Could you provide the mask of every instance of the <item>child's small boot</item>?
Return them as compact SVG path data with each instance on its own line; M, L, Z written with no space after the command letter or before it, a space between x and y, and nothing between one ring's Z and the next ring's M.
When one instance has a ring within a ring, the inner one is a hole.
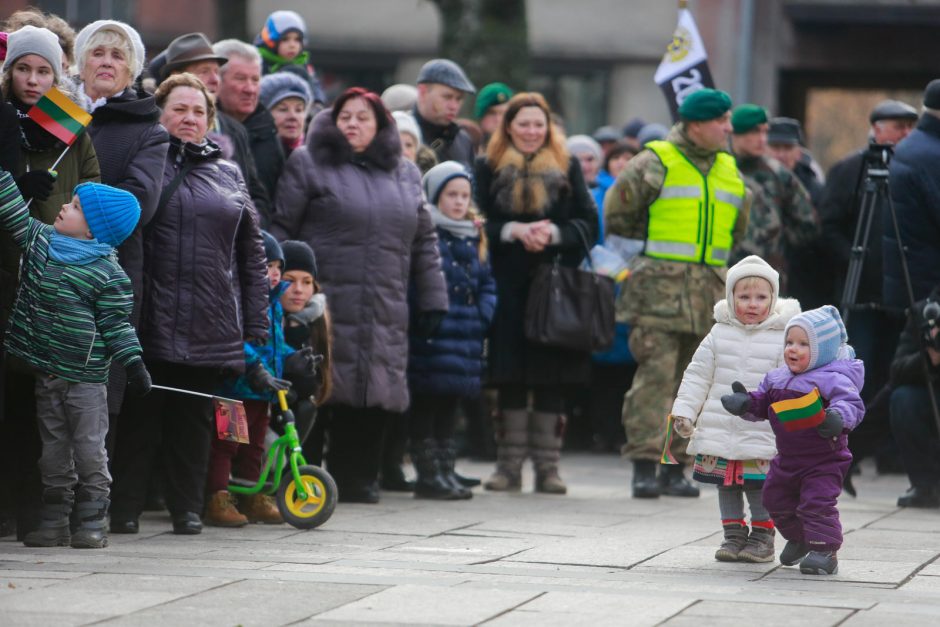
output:
M236 508L232 495L227 490L221 490L210 495L204 519L205 524L212 526L225 527L240 527L248 524L248 518L239 512Z
M787 543L781 553L779 558L782 565L788 566L792 566L798 563L806 556L809 551L808 546L801 542L790 540Z
M535 492L563 495L567 493L567 487L559 475L558 468L565 424L565 416L561 414L537 411L532 413L529 446L536 473L535 486Z
M724 535L724 540L715 554L715 559L719 561L730 562L738 561L740 551L744 548L748 540L748 529L743 521L729 521L723 523Z
M455 440L446 439L437 441L437 448L438 462L441 476L459 495L459 499L467 499L472 498L472 493L470 489L464 485L455 471L455 467L457 452Z
M72 534L70 543L72 548L102 548L107 547L109 542L106 527L106 515L109 503L108 499L100 500L78 500L75 508L79 522L79 528Z
M270 496L262 494L240 495L238 501L238 510L252 523L279 524L285 522L272 498Z
M414 498L441 500L454 500L464 498L461 491L446 480L441 470L437 450L437 442L432 437L421 441L412 443L411 450L411 456L417 475L414 487Z
M69 546L71 537L69 526L69 518L73 503L73 495L62 490L56 490L46 489L43 494L43 502L40 515L39 528L26 534L23 541L27 547L46 547Z
M802 574L825 575L830 575L837 574L838 570L838 563L835 551L825 552L810 551L800 562L800 571Z
M745 545L738 554L738 561L752 562L757 563L770 562L774 560L774 540L775 530L771 527L765 527L753 525L750 534Z
M528 418L528 412L525 408L515 410L505 410L501 412L500 422L497 428L497 469L484 483L484 489L492 491L521 491L521 467L527 452L528 436L527 432Z

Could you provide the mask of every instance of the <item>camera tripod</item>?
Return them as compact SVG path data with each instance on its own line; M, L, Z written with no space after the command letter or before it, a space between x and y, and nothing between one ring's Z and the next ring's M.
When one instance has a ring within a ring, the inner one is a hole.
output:
M890 194L888 176L888 165L893 147L889 145L871 144L863 159L862 193L859 202L859 213L852 245L850 259L840 307L843 320L847 327L852 310L860 308L856 301L862 269L870 238L873 220L875 219L878 207L886 206L890 214L894 234L898 243L901 268L907 295L910 312L913 317L915 301L904 246L894 205ZM931 380L930 366L923 335L919 333L923 371L934 420L940 434L940 410Z

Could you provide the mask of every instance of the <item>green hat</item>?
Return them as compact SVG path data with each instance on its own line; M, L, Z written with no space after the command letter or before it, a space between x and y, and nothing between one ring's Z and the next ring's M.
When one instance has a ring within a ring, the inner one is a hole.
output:
M477 119L481 119L489 108L495 105L506 103L513 97L514 93L512 89L505 84L500 82L495 82L486 85L478 92L474 108L474 114Z
M723 116L732 106L732 100L726 92L709 88L704 88L694 92L685 98L678 110L681 117L689 121L702 121L714 119Z
M735 108L732 113L731 120L734 134L744 134L754 130L757 126L768 122L768 117L767 112L764 108L754 104L742 104Z

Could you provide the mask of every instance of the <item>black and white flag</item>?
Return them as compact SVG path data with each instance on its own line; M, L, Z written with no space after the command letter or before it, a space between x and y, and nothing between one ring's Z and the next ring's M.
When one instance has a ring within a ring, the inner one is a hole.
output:
M678 120L678 108L686 97L693 92L706 87L714 87L714 83L707 64L707 54L692 15L688 9L680 7L677 26L662 61L656 71L654 79L664 92L673 120Z

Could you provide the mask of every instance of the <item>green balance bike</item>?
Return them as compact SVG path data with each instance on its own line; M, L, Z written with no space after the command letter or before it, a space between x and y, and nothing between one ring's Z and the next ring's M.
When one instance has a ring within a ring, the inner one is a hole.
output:
M246 495L257 494L276 495L278 509L286 522L299 529L312 529L325 523L332 515L336 505L338 491L334 480L329 473L318 466L307 464L301 452L301 445L293 413L288 406L285 391L280 389L277 393L284 433L273 442L267 453L267 459L257 482L234 478L230 481L228 490L232 493ZM273 468L273 478L269 483L268 476ZM289 468L289 473L284 473L285 468Z

